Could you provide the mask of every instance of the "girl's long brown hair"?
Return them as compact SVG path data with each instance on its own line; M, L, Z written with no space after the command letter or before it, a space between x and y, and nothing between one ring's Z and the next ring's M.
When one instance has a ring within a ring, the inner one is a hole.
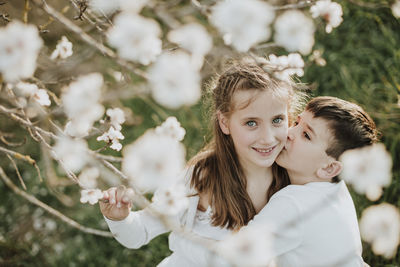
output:
M213 104L213 137L210 143L188 163L194 166L190 184L200 194L204 193L208 195L210 203L213 209L212 224L215 226L227 227L229 229L237 229L245 225L255 216L256 212L250 197L247 192L246 188L247 184L243 169L238 159L231 136L225 134L221 131L217 117L217 110L228 117L233 111L232 97L237 90L254 90L265 91L270 90L275 95L290 103L293 95L293 88L289 82L283 82L272 77L257 64L251 61L243 61L234 64L223 73L217 80L212 92ZM266 196L267 202L273 194L290 183L286 171L274 163L272 166L273 180L267 192Z

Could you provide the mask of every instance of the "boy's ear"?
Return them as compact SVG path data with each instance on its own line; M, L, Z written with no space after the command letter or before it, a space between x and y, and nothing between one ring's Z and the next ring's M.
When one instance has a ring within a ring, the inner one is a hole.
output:
M317 174L318 178L328 181L332 179L334 177L340 174L341 170L342 170L343 166L341 162L336 160L332 160L326 165L322 167L317 170Z
M221 113L223 112L217 111L217 117L221 131L226 135L229 135L230 133L228 125L228 120L226 116Z

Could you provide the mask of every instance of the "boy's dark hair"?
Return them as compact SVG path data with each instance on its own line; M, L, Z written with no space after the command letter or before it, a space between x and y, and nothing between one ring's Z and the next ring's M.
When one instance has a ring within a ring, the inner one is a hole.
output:
M328 125L333 136L333 139L330 143L326 152L328 156L338 159L343 152L349 149L354 149L373 144L378 140L378 134L375 123L365 111L359 106L355 104L335 97L322 96L314 98L310 101L308 103L305 110L312 112L315 118L321 118L328 122ZM333 182L337 182L339 181L338 177L334 177Z

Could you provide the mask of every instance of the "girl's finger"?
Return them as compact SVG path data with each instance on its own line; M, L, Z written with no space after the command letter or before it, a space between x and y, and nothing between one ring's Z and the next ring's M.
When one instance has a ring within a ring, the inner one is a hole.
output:
M116 189L114 186L112 189L111 187L108 191L109 195L109 203L112 205L116 204Z
M122 197L121 202L124 204L128 204L132 202L133 201L134 193L133 189L129 188L127 189L126 189L123 196Z

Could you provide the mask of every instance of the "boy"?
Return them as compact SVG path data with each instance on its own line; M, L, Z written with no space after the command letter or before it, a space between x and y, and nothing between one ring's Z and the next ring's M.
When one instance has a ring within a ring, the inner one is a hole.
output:
M271 257L276 259L277 266L309 266L363 266L363 261L361 256L362 248L354 204L344 182L339 180L337 176L342 171L342 163L338 160L343 151L373 144L377 139L377 133L374 122L358 105L333 97L316 97L307 104L304 112L299 115L294 126L289 129L288 139L284 149L276 160L277 164L286 169L290 179L291 184L273 195L269 202L247 226L241 229L239 233L246 228L267 225L274 238L273 247Z

